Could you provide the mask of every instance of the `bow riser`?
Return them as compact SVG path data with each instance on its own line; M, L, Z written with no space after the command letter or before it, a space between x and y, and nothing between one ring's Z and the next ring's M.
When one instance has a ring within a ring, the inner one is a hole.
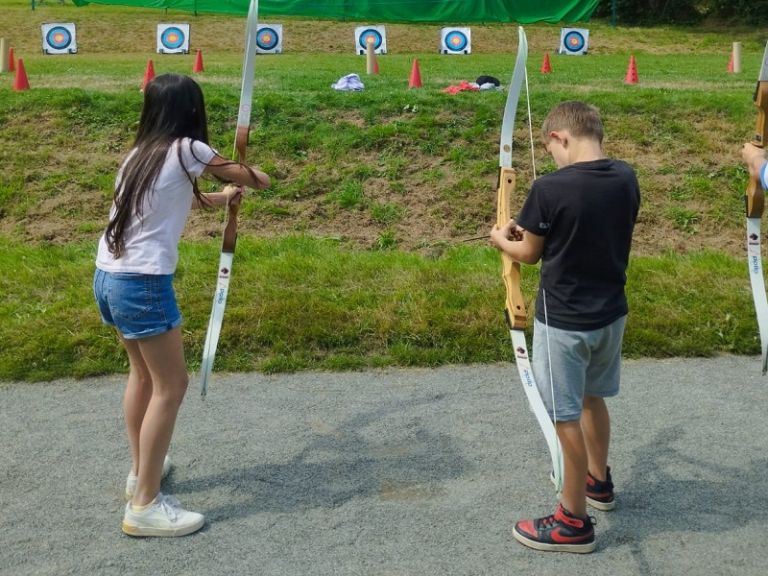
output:
M520 264L502 251L502 262L503 266L502 275L506 289L506 306L505 311L510 329L524 330L527 325L527 313L521 290L521 279ZM511 217L510 206L510 199L514 191L516 179L515 169L501 167L499 175L499 186L497 192L497 226L502 227L508 223Z

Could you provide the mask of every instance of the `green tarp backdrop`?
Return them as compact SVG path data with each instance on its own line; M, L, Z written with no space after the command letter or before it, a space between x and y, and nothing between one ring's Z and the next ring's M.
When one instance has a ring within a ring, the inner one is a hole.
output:
M575 22L588 20L600 0L260 0L259 5L259 15L294 16L340 20L392 22L437 22L455 24L475 22L514 22L523 24L537 22ZM101 4L171 9L207 13L246 15L250 0L73 0L74 5Z

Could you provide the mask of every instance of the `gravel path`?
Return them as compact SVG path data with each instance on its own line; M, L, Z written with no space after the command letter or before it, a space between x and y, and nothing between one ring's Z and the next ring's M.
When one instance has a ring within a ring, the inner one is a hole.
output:
M626 361L621 395L609 402L615 427L611 461L619 504L614 512L595 512L598 550L585 556L530 551L513 540L510 531L515 519L552 512L555 503L544 440L529 410L513 364L347 373L307 373L288 375L216 374L204 401L193 384L180 415L171 451L174 468L163 489L208 518L203 531L182 539L134 539L121 534L122 491L129 464L121 420L122 377L34 384L0 383L0 575L260 574L281 576L334 575L502 575L513 574L757 576L766 574L765 528L768 518L768 378L762 378L756 358L721 357L716 359Z

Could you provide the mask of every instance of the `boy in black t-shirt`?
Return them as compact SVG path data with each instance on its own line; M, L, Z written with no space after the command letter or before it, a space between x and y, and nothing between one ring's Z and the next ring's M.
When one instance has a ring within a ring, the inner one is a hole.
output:
M624 290L633 229L641 199L635 173L627 163L605 157L602 150L603 128L597 109L580 102L565 102L552 109L542 127L543 140L559 169L535 180L518 218L491 232L492 244L516 260L530 265L542 261L534 327L533 368L539 392L555 424L564 459L564 484L558 509L550 516L516 523L513 534L519 542L534 549L589 553L595 548L593 523L586 510L587 503L598 510L612 510L615 505L612 479L607 462L610 436L610 419L604 398L618 394L622 339L628 310Z

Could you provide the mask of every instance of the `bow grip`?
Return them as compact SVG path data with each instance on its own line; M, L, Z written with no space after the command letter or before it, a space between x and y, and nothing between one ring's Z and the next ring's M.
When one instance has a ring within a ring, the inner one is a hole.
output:
M506 293L505 315L510 329L525 329L527 325L527 315L524 301L521 290L521 283L520 264L512 259L508 254L501 252L503 266L502 277L505 283ZM497 193L497 219L496 224L500 228L508 223L511 218L509 200L515 187L516 177L515 170L511 168L501 168L499 174L499 181Z

